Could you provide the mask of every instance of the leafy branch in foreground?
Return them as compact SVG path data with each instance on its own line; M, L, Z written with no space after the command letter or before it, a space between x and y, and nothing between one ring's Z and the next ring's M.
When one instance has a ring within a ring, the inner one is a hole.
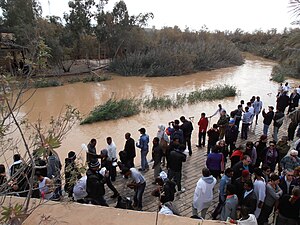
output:
M157 110L162 110L181 107L186 104L195 104L199 102L206 101L210 101L218 99L222 99L226 97L231 97L236 96L237 92L236 87L228 85L222 85L202 90L197 90L192 92L188 94L181 94L177 93L175 97L165 96L158 97L154 96L148 98L144 100L130 99L126 99L118 100L111 98L105 103L97 107L80 123L83 124L91 123L99 121L112 120L124 117L127 117L138 114L142 109Z

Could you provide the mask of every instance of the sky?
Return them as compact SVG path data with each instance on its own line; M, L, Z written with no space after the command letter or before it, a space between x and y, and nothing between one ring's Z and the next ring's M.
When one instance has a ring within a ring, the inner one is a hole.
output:
M152 12L154 15L154 19L149 21L148 27L154 26L158 29L165 26L172 27L176 25L183 29L187 27L191 30L200 30L204 25L210 30L233 30L239 28L245 31L264 30L275 28L280 32L286 27L292 27L291 22L296 19L293 18L288 4L289 0L202 0L187 0L183 1L175 0L125 0L128 10L130 15L137 15L140 13ZM43 8L43 16L50 15L62 16L64 12L69 12L68 4L68 0L40 0ZM114 5L117 1L113 0L109 0L109 4L104 9L111 11ZM48 3L50 1L50 9Z

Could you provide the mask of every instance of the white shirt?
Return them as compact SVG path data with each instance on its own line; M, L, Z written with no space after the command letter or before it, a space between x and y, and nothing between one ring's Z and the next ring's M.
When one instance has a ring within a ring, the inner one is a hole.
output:
M86 184L87 176L84 176L80 178L76 183L73 189L73 196L75 201L82 199L88 195L86 191Z
M253 106L249 107L249 110L248 110L253 116L254 112L254 107Z
M256 225L258 224L256 218L254 214L249 214L249 218L245 220L241 220L241 219L237 221L237 224L240 225Z
M300 94L300 88L298 88L300 87L296 88L298 94Z
M43 193L44 191L44 198L48 200L50 200L54 193L52 192L50 192L50 188L46 185L46 181L51 179L47 178L49 177L44 177L44 179L43 180L39 182L39 187L40 193Z
M140 172L139 172L134 168L130 168L131 174L131 176L133 180L136 184L143 184L145 181L145 179Z
M112 141L113 142L109 145L107 145L108 157L111 162L113 159L117 159L117 155L116 155L117 153L116 146L114 142Z
M253 189L249 191L245 191L244 196L245 199L247 195L248 196L253 190Z

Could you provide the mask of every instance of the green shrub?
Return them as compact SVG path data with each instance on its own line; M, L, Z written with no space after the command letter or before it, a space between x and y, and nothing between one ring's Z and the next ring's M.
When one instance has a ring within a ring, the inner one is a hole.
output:
M81 80L85 83L90 82L100 82L108 80L111 80L111 76L106 74L102 74L104 75L93 75L83 78L83 80Z
M236 96L237 92L236 87L228 85L221 85L203 90L197 90L190 93L187 98L187 102L190 104L194 104L198 102L205 101L210 101L220 99L224 99L222 98Z
M40 78L42 79L35 80L33 84L34 87L36 88L40 88L51 87L62 86L62 83L60 81L56 80L51 80L51 79L49 80L44 78Z
M126 53L126 57L118 57L113 60L110 65L110 70L119 74L126 76L146 75L151 77L156 76L172 76L186 74L202 70L208 70L243 64L244 61L242 56L236 46L225 38L224 35L203 33L195 33L189 35L194 38L184 38L184 34L179 34L183 36L183 40L177 41L172 41L170 37L158 37L153 45L146 49L139 49ZM146 47L149 44L145 43ZM155 39L156 36L152 37Z
M112 98L102 105L98 106L92 111L89 114L81 123L82 124L86 124L95 122L99 121L114 120L120 118L127 117L138 114L140 111L140 102L139 100L131 99L125 99L117 100Z
M74 83L81 82L81 79L78 77L74 77L70 79L66 82L70 83Z
M144 100L128 99L124 99L120 100L110 99L104 104L96 107L88 116L81 124L92 123L98 121L112 120L124 117L127 117L138 114L141 110L141 108L152 110L162 110L181 107L187 103L190 104L194 104L203 101L208 101L225 98L226 97L231 97L237 95L236 87L228 85L221 85L215 87L204 90L199 90L192 92L189 94L177 94L173 98L169 96L165 96L159 97L154 96L147 98Z

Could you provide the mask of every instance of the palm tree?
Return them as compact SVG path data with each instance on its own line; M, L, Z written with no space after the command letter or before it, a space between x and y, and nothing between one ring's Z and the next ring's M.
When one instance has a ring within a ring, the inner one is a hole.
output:
M290 0L290 6L292 15L297 19L299 16L300 18L300 0ZM292 23L294 24L299 24L300 26L300 21L298 20L297 22L297 20Z

